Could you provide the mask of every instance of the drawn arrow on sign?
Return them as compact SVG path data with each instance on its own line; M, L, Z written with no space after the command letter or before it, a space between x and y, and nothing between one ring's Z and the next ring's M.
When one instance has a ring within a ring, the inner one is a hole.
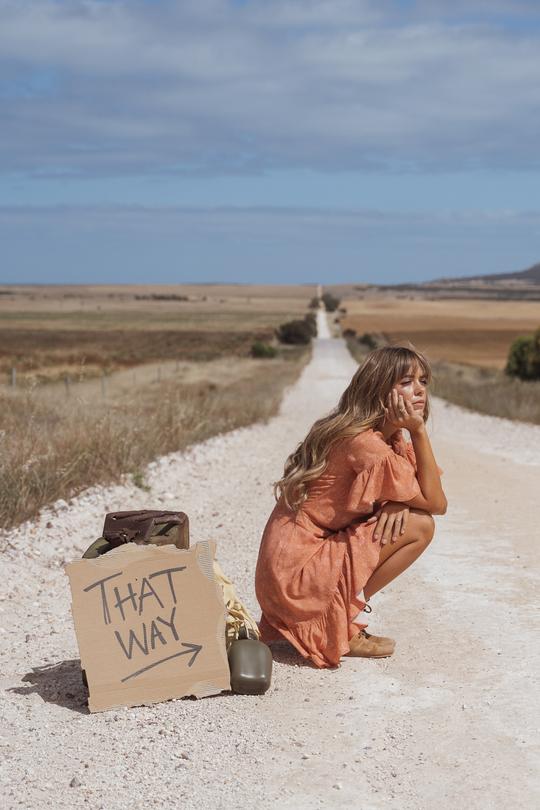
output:
M182 646L189 648L176 653L153 663L132 673L121 680L123 682L135 677L167 661L189 653L193 653L191 658L186 666L191 667L197 656L202 649L202 645L191 643L182 643Z
M183 655L191 651L193 654L189 662L188 663L188 667L191 667L197 656L202 649L202 645L191 643L182 643L182 647L183 646L190 648L179 654Z

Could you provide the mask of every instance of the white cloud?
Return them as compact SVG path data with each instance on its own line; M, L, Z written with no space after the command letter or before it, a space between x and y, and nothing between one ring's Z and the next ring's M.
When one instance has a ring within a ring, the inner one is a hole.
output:
M4 75L30 78L45 69L53 78L40 93L39 86L31 96L4 91L0 170L49 173L116 174L169 171L247 171L275 167L308 167L317 169L518 167L539 166L537 144L540 125L540 55L538 26L526 32L503 26L505 15L528 15L536 6L525 3L418 3L409 16L386 4L348 0L279 0L236 5L218 0L195 0L162 3L37 0L0 0L0 48L5 66ZM476 19L461 23L459 13Z

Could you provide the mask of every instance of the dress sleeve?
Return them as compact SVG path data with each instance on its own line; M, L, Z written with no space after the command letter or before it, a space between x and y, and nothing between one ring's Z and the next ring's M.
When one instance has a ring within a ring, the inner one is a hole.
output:
M415 471L417 470L416 456L415 455L414 448L411 441L405 444L406 452L411 463L414 467ZM443 472L442 468L438 464L437 467L440 476L442 476Z
M390 500L404 502L409 501L422 492L416 477L415 469L408 459L397 453L382 440L378 442L371 442L370 453L350 453L348 459L356 473L348 497L347 509L362 514L373 513L375 502L381 502Z

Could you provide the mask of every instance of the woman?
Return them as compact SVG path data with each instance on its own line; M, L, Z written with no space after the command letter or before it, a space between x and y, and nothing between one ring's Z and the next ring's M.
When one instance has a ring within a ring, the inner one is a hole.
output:
M444 514L448 504L439 479L442 472L435 461L425 426L429 413L428 387L432 376L428 360L414 349L394 346L376 349L367 354L333 412L315 422L308 434L286 461L283 477L274 486L277 503L265 527L260 546L255 577L255 590L262 612L259 628L265 643L286 639L319 668L338 666L341 656L382 657L393 654L394 640L366 633L367 623L352 621L362 611L370 612L369 598L403 572L427 547L434 534L433 514ZM408 429L413 443L407 443L401 429Z

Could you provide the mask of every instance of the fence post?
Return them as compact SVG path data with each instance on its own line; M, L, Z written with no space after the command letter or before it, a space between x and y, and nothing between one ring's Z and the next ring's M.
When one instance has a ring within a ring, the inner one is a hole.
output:
M103 370L101 380L101 385L102 397L105 398L106 396L106 380L105 373Z
M16 387L16 367L12 367L11 370L11 385L12 387Z
M66 395L67 396L69 397L70 393L70 380L68 375L66 375L64 379L64 380Z

